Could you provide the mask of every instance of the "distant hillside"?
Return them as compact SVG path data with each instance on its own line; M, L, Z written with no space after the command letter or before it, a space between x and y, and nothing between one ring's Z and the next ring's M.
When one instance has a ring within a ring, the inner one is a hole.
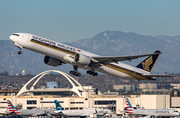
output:
M134 55L139 54L153 53L156 50L161 50L163 53L159 58L157 62L152 71L152 73L162 73L166 72L171 73L179 73L180 71L180 36L171 37L169 36L158 36L154 37L150 36L139 35L135 33L126 33L119 31L104 31L89 39L82 39L72 43L67 43L65 44L71 45L75 47L101 55L112 56ZM14 46L10 40L0 40L0 60L1 58L0 65L0 72L8 71L9 72L13 69L14 73L19 73L23 70L26 70L26 73L36 74L46 70L49 69L57 69L66 72L68 72L73 69L73 67L67 64L61 66L56 68L48 66L49 65L44 64L43 59L44 59L44 55L29 51L25 49L22 49L22 55L18 55L17 52L18 52L18 48ZM137 65L137 64L143 60L144 59L136 59L138 60L134 60L131 62L124 62L135 66ZM84 72L81 69L80 72Z

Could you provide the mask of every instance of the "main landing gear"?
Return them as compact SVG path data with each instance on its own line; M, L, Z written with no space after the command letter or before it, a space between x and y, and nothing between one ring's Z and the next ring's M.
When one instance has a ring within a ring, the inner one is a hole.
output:
M78 73L77 69L78 70L77 66L73 66L74 70L69 72L71 73L70 74L76 75L77 76L81 76L81 73ZM90 69L92 70L87 70L87 74L93 75L94 76L98 76L98 73L93 70L95 69Z
M81 73L78 73L77 69L78 70L77 66L73 66L74 70L69 72L71 73L70 74L76 75L77 76L81 76Z
M98 76L98 73L96 72L93 71L95 70L87 70L87 74L93 75L94 76Z

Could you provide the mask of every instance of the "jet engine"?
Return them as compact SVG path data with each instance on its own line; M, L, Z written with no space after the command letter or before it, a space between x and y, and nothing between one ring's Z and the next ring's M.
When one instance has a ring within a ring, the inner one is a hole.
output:
M56 67L60 65L62 65L62 61L58 59L52 57L46 56L44 58L44 63L48 65Z
M75 61L76 62L82 65L90 65L92 61L91 60L88 56L80 54L76 54L74 59Z

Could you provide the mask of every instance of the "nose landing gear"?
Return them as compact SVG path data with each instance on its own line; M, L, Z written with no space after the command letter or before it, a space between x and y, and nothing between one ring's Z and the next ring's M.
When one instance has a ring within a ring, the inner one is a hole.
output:
M22 54L22 51L20 50L19 49L18 54Z
M22 54L21 48L19 47L18 46L19 49L18 54Z

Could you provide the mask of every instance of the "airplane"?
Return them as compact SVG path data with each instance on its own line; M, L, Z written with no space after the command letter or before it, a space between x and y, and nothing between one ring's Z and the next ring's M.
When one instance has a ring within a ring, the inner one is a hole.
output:
M64 110L64 109L56 99L55 101L56 109L57 110L53 112L56 113L57 113L62 116L74 117L78 116L76 117L87 117L91 114L95 114L100 116L104 116L106 114L113 114L113 112L111 110L107 109L97 109L93 108L89 109L75 110Z
M143 117L147 116L151 118L160 117L176 117L180 115L180 113L175 109L134 109L131 104L129 100L127 99L129 98L125 98L126 100L127 109L126 112L127 113L131 115L139 116Z
M3 116L10 114L7 112L7 109L1 109L0 114L0 116L4 115Z
M11 34L10 38L14 45L19 48L18 54L22 54L22 53L21 49L24 48L35 52L40 53L45 55L44 59L44 63L51 66L55 67L68 63L72 65L73 65L74 70L69 73L77 76L81 76L81 73L78 72L78 68L84 69L87 70L87 74L93 75L94 76L98 76L98 74L96 71L110 75L116 77L123 79L147 80L156 80L156 77L172 77L168 75L164 75L150 74L150 73L159 56L162 52L158 50L151 54L136 55L130 56L102 56L91 53L77 48L60 43L32 34L26 33L16 33L12 35ZM150 56L147 58L135 67L119 62L121 61L129 61L142 57L148 57L146 56Z
M54 113L54 109L38 109L24 110L26 109L21 110L17 110L10 101L11 100L7 100L8 108L7 114L9 114L19 116L47 116L56 115L58 114Z

